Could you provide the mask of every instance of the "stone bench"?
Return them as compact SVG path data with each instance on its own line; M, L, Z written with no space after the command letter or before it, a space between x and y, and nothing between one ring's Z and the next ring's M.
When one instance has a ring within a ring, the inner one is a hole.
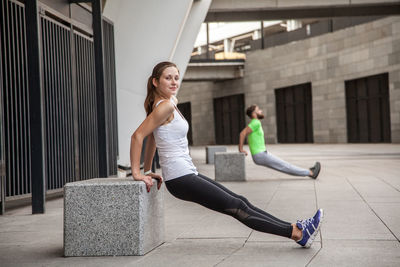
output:
M214 154L217 152L226 152L227 150L225 146L207 146L206 149L206 164L214 164L215 160Z
M215 152L215 181L246 181L245 168L245 154L237 152Z
M164 227L163 186L157 191L157 181L148 193L144 182L135 181L131 178L97 178L84 181L75 182L66 184L64 188L64 256L94 256L129 255L143 255L164 242Z

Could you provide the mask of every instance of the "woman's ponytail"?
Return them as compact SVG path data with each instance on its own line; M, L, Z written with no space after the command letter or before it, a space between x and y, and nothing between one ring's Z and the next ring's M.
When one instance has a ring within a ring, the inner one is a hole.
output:
M153 108L155 97L155 91L156 89L154 85L153 84L153 76L151 76L148 78L147 87L147 95L144 104L144 106L146 113L147 116L151 113Z

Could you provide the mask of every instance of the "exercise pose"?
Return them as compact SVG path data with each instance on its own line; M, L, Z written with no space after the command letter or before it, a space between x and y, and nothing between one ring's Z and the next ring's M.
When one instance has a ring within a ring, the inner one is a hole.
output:
M290 223L279 219L254 206L244 197L234 193L215 181L198 173L189 154L187 136L189 125L177 108L175 95L179 87L179 71L176 65L170 62L161 62L155 66L151 75L148 80L145 106L147 117L132 135L130 151L132 174L134 179L145 182L148 192L153 185L153 178L157 180L159 189L164 179L167 188L171 194L180 199L197 203L207 208L233 217L254 230L277 235L293 239L303 247L310 247L320 228L323 216L323 210L319 209L313 217L305 220L299 220L295 223ZM150 168L156 146L159 153L160 164L162 169L162 176L151 172ZM144 175L140 171L140 157L143 140L147 135L148 139L146 143L144 169Z
M266 151L264 136L264 134L260 120L264 118L262 111L257 105L252 105L246 109L246 113L251 119L250 123L241 131L239 141L239 152L245 153L246 157L248 153L243 148L244 141L247 136L252 157L255 164L264 166L283 172L287 174L298 176L308 176L314 179L318 177L321 167L320 163L316 162L314 166L309 169L306 169L295 166L277 157Z

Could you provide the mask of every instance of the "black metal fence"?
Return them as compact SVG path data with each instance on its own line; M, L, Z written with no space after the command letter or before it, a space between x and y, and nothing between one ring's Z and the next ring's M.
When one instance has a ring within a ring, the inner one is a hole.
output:
M29 114L29 109L28 96L29 92L27 84L26 37L24 9L23 5L17 2L9 1L2 1L0 13L1 29L1 53L3 101L1 105L4 115L3 128L4 132L5 170L5 187L3 192L6 197L16 196L31 193L31 187L30 163Z
M78 127L79 165L79 175L81 179L86 179L98 176L98 154L97 115L96 94L95 81L94 58L94 48L93 41L94 40L76 32L74 34L74 43L76 54L76 60L75 64L76 68L77 105L78 119Z
M47 189L53 189L62 188L65 183L76 180L75 170L74 151L74 134L73 103L71 67L71 44L70 40L71 36L69 28L49 18L41 17L42 53L43 78L42 78L45 127L46 157L47 185Z
M44 166L47 190L61 189L68 182L92 178L99 175L99 158L98 131L96 91L93 34L88 28L80 29L81 24L75 23L69 18L59 17L50 10L43 9L41 4L39 28L40 32L42 115L43 125L29 125L29 91L27 79L27 51L24 4L13 0L2 0L0 8L0 61L0 173L0 212L4 211L4 202L22 196L28 196L31 192L31 171L30 130L34 127L43 127L43 137L45 149ZM107 144L109 153L109 176L117 173L118 142L117 138L116 95L114 36L112 21L103 20L104 61L105 65L104 70L106 101L105 109L108 117L107 135L109 140Z

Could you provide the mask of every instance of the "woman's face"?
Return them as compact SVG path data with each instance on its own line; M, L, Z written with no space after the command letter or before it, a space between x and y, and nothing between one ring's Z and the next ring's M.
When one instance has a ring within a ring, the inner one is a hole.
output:
M156 87L159 94L169 99L172 95L176 95L177 92L179 87L179 72L177 68L172 66L171 67L167 67L163 72L159 79L153 79L153 83L155 87Z

